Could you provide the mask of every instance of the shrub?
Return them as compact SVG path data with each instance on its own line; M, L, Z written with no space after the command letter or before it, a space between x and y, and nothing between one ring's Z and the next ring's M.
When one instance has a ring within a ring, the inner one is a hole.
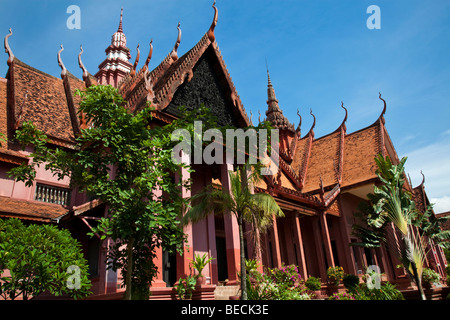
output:
M67 295L75 299L84 297L90 294L91 283L88 277L88 264L82 253L81 246L77 240L73 238L67 229L59 229L53 225L24 225L19 219L0 219L0 294L5 299L15 300L20 294L24 300L37 296L45 291L56 296ZM9 270L10 276L2 276L3 270Z
M269 273L274 280L277 284L278 285L285 285L290 287L300 283L302 280L302 278L298 271L298 267L294 265L290 265L288 266L282 265L281 267L277 268L269 269Z
M352 293L356 300L404 300L403 294L392 284L388 282L380 285L379 289L375 288L371 289L364 283L357 286Z
M197 281L195 276L188 276L185 278L180 277L179 281L174 286L177 292L178 297L182 300L189 299L191 299L194 291L195 290L195 286Z
M344 275L344 271L342 267L338 266L334 266L336 267L329 267L327 271L327 276L328 280L331 284L338 285L341 280L342 280Z
M334 293L333 295L328 298L328 300L357 300L351 294L347 293Z
M428 268L424 268L423 271L422 276L422 280L425 285L430 285L434 283L436 283L440 281L440 276L437 272L433 270Z
M305 285L308 289L312 291L316 291L321 289L321 282L320 278L313 277L309 277L305 282Z
M358 285L360 281L359 277L357 275L349 274L345 274L343 278L343 283L346 289L351 290L355 288Z

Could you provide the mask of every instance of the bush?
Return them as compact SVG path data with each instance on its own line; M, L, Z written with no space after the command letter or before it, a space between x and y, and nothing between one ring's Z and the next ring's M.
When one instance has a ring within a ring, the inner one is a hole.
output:
M359 284L360 280L358 276L356 275L350 274L346 274L343 278L343 283L346 289L351 290L355 288Z
M310 277L306 280L305 285L308 289L312 291L316 291L321 289L321 282L320 278L312 277Z
M344 275L344 271L342 267L338 266L334 266L336 267L329 267L327 271L327 276L328 280L331 284L338 285L341 280L342 280Z
M197 281L195 276L187 276L186 278L182 278L180 277L179 281L174 286L177 292L179 299L183 300L187 299L191 299L194 291L195 289L196 281Z
M437 272L433 270L428 268L424 268L423 271L422 276L422 280L425 285L430 285L434 283L438 283L440 280L440 276Z
M404 300L403 294L392 284L388 282L382 284L379 289L374 288L370 289L365 283L361 284L354 288L353 294L356 300Z
M9 270L10 276L1 276L0 289L0 294L5 299L13 300L21 295L24 300L37 296L45 291L57 296L66 294L75 299L87 296L90 292L91 283L88 277L88 265L83 256L79 242L73 238L68 230L60 229L53 225L24 225L19 219L0 219L0 277L5 270Z
M267 269L267 273L261 273L256 270L255 265L252 261L246 261L246 266L248 271L247 278L247 291L249 300L307 300L311 298L306 292L306 288L302 279L298 271L298 267L294 265L286 266L282 266L279 268Z
M328 300L357 300L351 294L347 293L334 293L333 295L328 298Z

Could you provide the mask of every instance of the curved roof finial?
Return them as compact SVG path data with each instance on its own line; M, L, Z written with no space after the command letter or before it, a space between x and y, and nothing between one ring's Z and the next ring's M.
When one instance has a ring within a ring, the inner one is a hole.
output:
M123 8L122 6L121 11L119 26L117 32L119 32L123 33L122 21L123 19Z
M131 71L131 76L134 76L136 73L136 69L139 62L140 56L139 44L138 42L137 49L137 53L135 61Z
M311 128L308 133L308 135L311 133L313 133L313 129L315 128L316 122L316 118L314 114L312 113L312 109L310 109L310 113L313 117L314 120Z
M297 131L300 131L301 130L302 118L299 112L299 109L297 109L297 114L299 117L299 123L297 129Z
M7 64L10 65L14 59L15 56L14 55L9 45L8 39L13 33L11 28L9 28L9 34L5 36L4 43L5 52L8 53L9 57L7 61Z
M345 124L348 118L348 111L346 107L344 105L343 101L341 101L341 106L345 111L345 116L343 122L341 124L340 128L343 127L344 127L344 130L346 130Z
M61 48L58 52L57 56L58 60L58 63L62 70L61 74L61 78L64 78L67 73L67 70L62 61L61 57L61 53L64 49L62 44L61 43Z
M145 62L145 66L147 67L148 70L149 61L150 62L152 57L153 51L153 46L152 44L153 40L152 38L150 42L149 46L150 44L150 49L149 53Z
M214 30L217 24L218 18L218 10L215 5L216 4L216 0L214 0L214 2L212 6L213 7L215 12L214 14L214 18L209 30L207 34L211 42L213 42L215 41L215 37Z
M382 112L380 116L380 118L385 114L387 109L386 102L381 96L381 92L379 92L379 99L383 101L384 105L383 111Z
M425 176L422 171L420 172L423 178L421 184L418 186L423 186L425 182Z
M82 64L81 56L84 51L82 47L82 45L80 45L80 52L78 56L78 62L80 67L83 71L83 79L85 79L87 78L89 73L88 72L83 63Z
M177 50L180 44L181 40L181 35L180 22L178 22L178 26L177 27L178 31L178 35L177 40L175 44L171 54L171 58L175 61L178 59L178 55Z

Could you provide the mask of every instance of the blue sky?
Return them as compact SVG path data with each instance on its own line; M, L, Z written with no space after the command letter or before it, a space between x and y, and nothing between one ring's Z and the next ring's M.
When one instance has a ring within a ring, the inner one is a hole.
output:
M289 0L217 0L219 19L216 29L216 39L238 92L248 113L253 112L253 120L257 121L258 109L263 113L266 109L266 59L280 105L290 121L297 124L297 107L303 116L303 132L307 132L313 120L309 114L310 107L317 117L316 138L331 132L341 124L344 114L340 106L342 100L349 111L346 132L353 132L373 123L382 111L382 103L378 98L379 90L387 102L386 125L399 157L408 156L407 168L414 186L422 182L421 169L426 177L426 190L437 212L450 211L450 1L319 0L315 1ZM77 60L80 43L84 47L83 61L89 72L95 74L119 22L120 8L124 8L123 27L134 62L137 43L140 43L141 56L147 56L149 39L153 38L154 52L150 67L154 67L172 50L177 34L177 22L181 22L182 38L178 53L182 54L192 48L209 28L213 17L212 0L162 0L96 1L30 0L12 1L0 0L0 36L5 37L10 26L15 34L9 39L14 55L27 64L57 77L60 73L56 58L60 44L64 44L63 61L70 72L81 78ZM79 5L81 12L81 30L69 30L65 23L70 16L66 11L69 5ZM381 30L370 30L365 23L370 16L366 11L370 5L377 5L381 12ZM0 70L0 76L5 76L7 56L4 52Z

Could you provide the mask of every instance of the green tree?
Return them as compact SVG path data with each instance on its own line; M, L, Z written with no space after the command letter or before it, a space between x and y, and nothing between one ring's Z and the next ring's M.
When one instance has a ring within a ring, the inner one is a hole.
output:
M189 181L177 181L173 176L185 165L172 162L172 148L171 133L177 125L184 124L176 121L166 127L150 126L152 108L148 106L134 113L125 108L125 102L116 89L110 86L91 86L82 92L77 90L77 95L81 96L79 110L86 118L89 128L81 130L81 134L76 137L75 144L72 150L48 147L48 138L31 123L25 123L15 136L24 149L29 144L34 146L31 163L14 168L11 173L16 179L30 185L34 179L36 166L44 166L60 178L69 177L72 184L108 205L108 216L101 219L94 231L102 234L102 238L110 237L114 244L110 247L111 269L121 268L126 289L124 299L148 299L152 280L158 271L153 261L156 255L155 248L162 246L164 250L180 252L185 237L179 225L179 217L186 203L181 196L180 188L189 186Z
M379 155L375 160L378 166L377 175L381 183L380 186L374 186L374 190L373 194L368 194L369 202L361 206L360 210L361 217L365 218L365 225L353 225L355 235L359 236L362 241L358 245L369 247L375 247L380 246L383 242L399 258L408 274L418 287L422 299L426 300L421 281L427 244L422 236L414 230L414 224L418 225L424 225L424 223L414 222L417 217L417 209L410 193L405 190L404 186L405 180L404 167L407 157L402 158L398 165L394 165L389 158Z
M284 215L275 200L269 194L259 193L255 194L251 192L251 184L255 185L260 178L259 170L251 170L252 166L248 163L240 166L236 172L229 172L230 184L230 192L224 188L220 190L212 186L208 186L205 191L199 193L193 196L191 200L191 206L183 218L182 223L196 222L206 218L209 214L213 213L217 215L232 214L236 217L239 229L240 249L240 262L241 292L243 300L247 300L246 262L245 261L244 238L243 227L244 221L261 226L267 227L268 223L275 217L283 217Z
M27 226L17 219L0 219L0 294L3 298L13 300L21 295L24 300L35 297L44 292L56 295L68 295L75 299L87 296L90 292L91 283L88 277L88 267L87 262L83 257L81 246L70 234L69 230L61 230L53 225L38 225L32 224ZM9 270L9 275L5 275L5 270Z

